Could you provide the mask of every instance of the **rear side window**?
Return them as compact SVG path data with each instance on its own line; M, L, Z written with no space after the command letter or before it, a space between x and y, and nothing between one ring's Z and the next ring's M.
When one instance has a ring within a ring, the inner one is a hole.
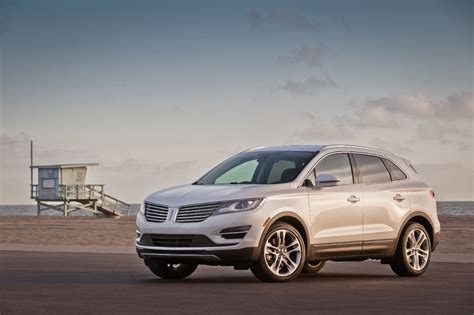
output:
M407 177L404 172L391 161L386 159L384 159L384 161L386 165L390 172L391 177L393 181L398 180L406 179Z
M390 182L391 178L389 173L382 160L378 157L366 155L357 154L354 156L359 169L361 179L363 183L377 183Z

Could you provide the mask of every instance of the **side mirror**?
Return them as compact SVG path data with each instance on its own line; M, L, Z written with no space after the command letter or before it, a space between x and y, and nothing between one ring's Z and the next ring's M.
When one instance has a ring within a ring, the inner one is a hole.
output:
M317 175L316 180L316 185L321 186L332 186L337 185L340 180L335 176L331 174L326 174L325 173Z

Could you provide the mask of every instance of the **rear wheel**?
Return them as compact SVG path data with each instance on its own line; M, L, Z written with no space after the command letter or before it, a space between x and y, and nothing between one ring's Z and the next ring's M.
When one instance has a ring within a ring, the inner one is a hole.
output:
M251 270L258 279L269 282L278 282L291 280L299 275L303 267L306 253L305 248L305 244L298 230L291 225L283 222L278 222L272 226L264 237L264 241L259 256L258 261L251 265Z
M425 272L429 264L431 256L431 244L428 232L426 230L421 224L414 222L408 225L400 238L395 257L393 257L390 265L392 269L397 275L406 277L407 276L419 276Z
M324 266L326 262L322 260L321 261L313 262L309 262L305 263L302 273L318 273Z
M146 266L157 276L166 279L181 279L186 277L192 274L196 269L198 265L197 264L187 263L175 264L153 259L146 259L145 262Z

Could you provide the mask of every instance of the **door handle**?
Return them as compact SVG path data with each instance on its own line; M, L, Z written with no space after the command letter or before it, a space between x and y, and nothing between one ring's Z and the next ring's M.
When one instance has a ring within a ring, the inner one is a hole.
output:
M397 194L392 198L395 200L400 202L406 199L402 196L403 195Z
M360 198L354 195L351 195L347 200L348 202L355 203L361 200L360 199Z

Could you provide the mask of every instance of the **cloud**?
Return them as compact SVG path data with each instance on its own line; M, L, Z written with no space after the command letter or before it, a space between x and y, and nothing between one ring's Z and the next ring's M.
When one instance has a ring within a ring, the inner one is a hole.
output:
M289 30L316 30L320 28L320 23L315 20L310 18L304 14L300 12L292 10L284 10L272 11L268 13L264 13L260 11L254 9L249 11L248 16L249 22L252 28L257 28L274 27Z
M462 129L454 125L446 123L442 123L435 121L434 122L428 123L419 124L415 131L415 136L420 139L431 141L429 140L435 141L441 144L445 144L451 142L453 138L456 141L461 139L467 140L472 139L473 135L472 127L470 130L466 129Z
M398 155L404 153L409 153L413 152L412 147L412 145L416 142L412 140L405 144L388 141L378 138L374 138L371 142L372 145L377 148L391 152Z
M327 55L328 50L326 46L322 45L314 46L308 46L306 45L296 49L288 56L280 58L283 60L286 60L291 62L300 63L308 67L321 67L322 62Z
M398 123L395 119L394 115L390 111L383 107L376 106L376 107L367 106L355 110L354 115L347 118L348 123L358 127L365 128L369 127L386 128L391 128L398 127Z
M393 114L397 114L412 118L431 118L433 117L441 119L470 119L474 117L474 110L473 95L470 91L458 94L452 94L448 96L446 100L438 101L433 100L429 97L422 94L394 96L389 96L377 99L367 101L365 108L367 111L383 109Z
M290 93L296 95L308 94L312 94L317 91L323 89L332 88L336 88L337 84L333 81L327 73L323 79L311 77L303 81L299 81L287 80L281 87L281 89L285 90Z
M450 95L445 102L438 103L436 113L440 118L449 119L470 119L474 118L474 97L472 92L463 92L465 93L453 94Z
M474 111L473 94L471 92L455 93L448 96L445 100L437 101L423 94L408 95L388 96L380 98L367 100L364 105L355 109L353 117L347 119L356 126L361 127L393 128L399 126L398 118L402 118L412 120L422 120L429 121L438 120L442 121L463 120L468 120L474 118ZM427 132L420 131L422 134Z
M326 143L329 141L334 141L343 143L347 143L347 140L354 139L355 132L346 124L341 119L337 118L329 120L308 112L303 112L302 115L306 122L307 123L302 122L298 125L303 125L303 127L293 132L291 141L295 143L306 142L313 143Z
M432 115L433 111L433 107L429 98L421 94L416 95L400 96L389 96L377 99L369 100L366 103L366 108L368 111L382 109L390 113L395 114L403 114L409 116L421 116Z

